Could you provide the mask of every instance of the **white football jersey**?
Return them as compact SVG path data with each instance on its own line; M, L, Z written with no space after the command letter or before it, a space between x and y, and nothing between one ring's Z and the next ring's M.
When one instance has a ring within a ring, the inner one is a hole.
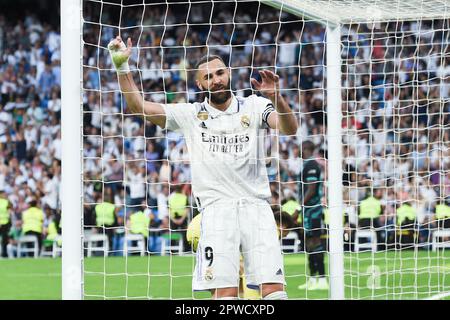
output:
M270 199L271 195L267 173L265 158L264 138L269 114L275 110L271 101L265 98L254 95L244 98L233 96L231 104L226 111L221 111L209 105L207 99L201 103L192 103L170 104L163 105L166 115L166 129L181 133L185 138L189 154L192 178L192 188L193 194L200 207L208 206L218 200L229 199L239 199L248 197L263 199Z

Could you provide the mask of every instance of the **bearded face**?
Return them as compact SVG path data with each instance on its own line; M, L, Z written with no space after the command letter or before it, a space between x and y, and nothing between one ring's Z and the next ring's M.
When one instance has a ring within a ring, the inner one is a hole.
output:
M208 92L210 101L215 104L222 104L226 102L231 96L230 79L228 79L228 81L225 86L220 85L213 88Z
M206 63L204 63L199 66L199 70L197 74L197 85L201 90L206 91L206 94L209 100L212 104L219 105L223 104L230 99L231 95L231 88L230 73L228 68L224 65L222 61L218 59L214 59Z

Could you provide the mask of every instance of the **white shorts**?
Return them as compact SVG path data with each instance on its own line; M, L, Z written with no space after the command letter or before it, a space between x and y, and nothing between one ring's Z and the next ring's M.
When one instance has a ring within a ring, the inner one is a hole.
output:
M252 289L263 283L280 283L285 285L283 259L274 216L269 204L265 200L245 198L238 201L218 201L202 210L201 234L197 251L197 257L193 280L193 290L196 291L239 286L239 278L240 256L242 252L247 286Z

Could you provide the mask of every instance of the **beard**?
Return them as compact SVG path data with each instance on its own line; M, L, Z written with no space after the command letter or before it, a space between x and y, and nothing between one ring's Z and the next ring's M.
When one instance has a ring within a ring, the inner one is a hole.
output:
M209 99L212 103L217 104L222 104L226 102L231 96L230 84L230 80L229 80L226 86L222 89L222 88L218 90L222 90L224 91L216 92L209 92Z

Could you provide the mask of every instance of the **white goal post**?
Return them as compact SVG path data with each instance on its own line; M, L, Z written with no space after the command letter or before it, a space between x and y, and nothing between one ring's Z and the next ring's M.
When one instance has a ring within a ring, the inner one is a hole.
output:
M81 0L61 0L61 65L62 77L61 100L62 104L61 117L62 155L61 203L62 207L62 243L62 300L81 300L83 296L83 244L82 183L83 179L82 170L82 54L81 38L82 22Z
M329 259L330 299L338 300L345 299L344 268L344 239L343 214L344 209L343 170L343 139L342 124L343 116L341 60L342 47L341 36L341 26L357 23L378 23L382 22L433 19L450 19L450 3L445 0L412 0L408 1L394 0L381 1L376 0L261 0L259 2L289 13L319 22L326 28L326 58L324 64L326 71L326 83L323 89L326 94L326 104L327 124L326 141L328 157L327 165L328 173L326 183L328 191L327 205L329 210ZM83 89L82 32L83 17L82 10L83 0L61 0L61 54L62 86L61 90L62 110L61 128L62 134L62 177L61 188L62 218L62 298L67 300L83 299L83 259L83 140L82 87Z

